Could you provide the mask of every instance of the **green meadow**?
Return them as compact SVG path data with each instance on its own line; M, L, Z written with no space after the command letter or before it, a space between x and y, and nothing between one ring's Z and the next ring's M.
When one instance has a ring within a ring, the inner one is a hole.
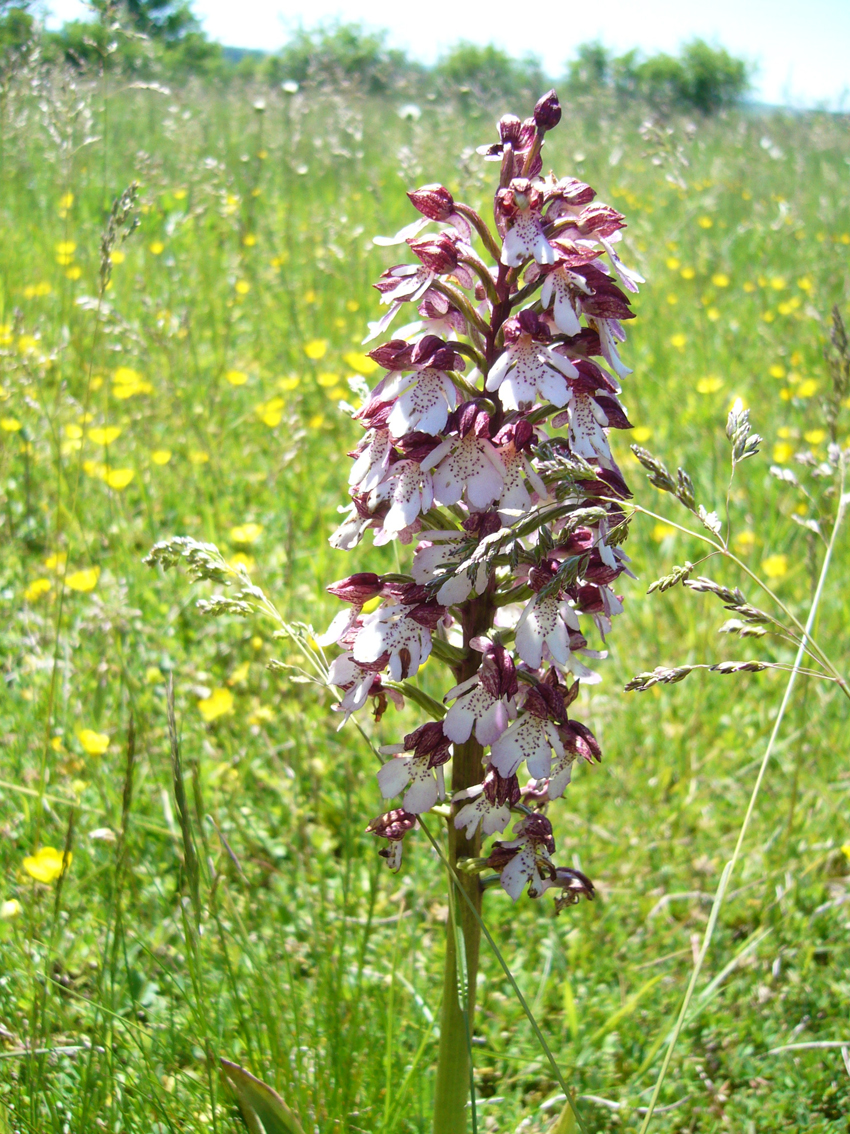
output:
M0 829L0 1132L164 1134L245 1129L216 1069L225 1056L277 1088L308 1131L402 1134L429 1130L446 910L445 875L424 834L409 838L400 874L387 873L365 825L382 810L372 744L390 744L421 721L416 705L338 731L330 690L299 680L300 647L262 619L203 616L195 602L221 589L142 564L153 543L178 534L213 543L270 595L285 621L324 630L338 607L324 586L356 570L398 570L394 548L330 549L359 427L339 407L353 377L375 381L361 341L380 311L372 282L405 252L371 244L415 219L404 190L438 180L485 214L495 171L474 150L493 139L497 108L423 100L421 118L399 116L400 99L190 83L173 91L75 79L59 71L3 81L0 153ZM741 111L642 129L641 109L581 100L547 145L546 166L588 181L628 219L624 258L646 277L627 333L624 399L635 431L616 437L621 464L641 507L626 548L638 581L620 579L627 609L614 628L601 684L582 691L579 715L602 740L603 763L581 769L551 814L561 860L591 875L599 895L555 917L550 904L488 891L483 916L546 1037L590 1131L637 1129L696 958L722 868L730 858L787 677L781 673L692 673L684 683L626 694L624 683L656 665L764 658L793 662L792 645L716 633L727 615L716 598L675 589L646 596L650 582L703 552L675 527L688 513L652 487L627 447L633 439L694 478L697 501L723 513L729 482L728 408L740 397L764 441L761 454L739 467L729 494L734 552L804 621L823 552L806 520L822 520L820 496L809 500L768 469L795 470L800 449L825 459L826 347L834 304L848 316L850 138L846 117ZM653 1131L850 1131L850 1072L838 1046L772 1051L787 1044L850 1040L850 781L848 703L833 683L799 680L652 1120ZM495 956L483 947L474 1051L478 1130L544 1132L557 1118L559 1088ZM815 630L846 672L848 529L838 539ZM110 286L100 295L101 241L114 199L138 181L137 226L115 249ZM185 798L175 798L165 687L172 681ZM750 581L714 560L697 568L765 605ZM446 686L432 658L419 680L436 697ZM840 434L850 447L850 406Z

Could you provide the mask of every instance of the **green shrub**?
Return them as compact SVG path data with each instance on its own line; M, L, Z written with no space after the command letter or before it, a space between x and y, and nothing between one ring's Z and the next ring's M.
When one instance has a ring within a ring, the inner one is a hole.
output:
M458 88L466 88L486 97L496 94L513 96L531 90L539 92L545 88L546 80L542 72L539 60L532 56L517 60L492 44L484 46L462 41L448 50L440 59L433 70L434 77L443 83Z
M567 80L573 88L593 93L608 90L620 98L642 98L657 109L697 110L709 114L740 102L749 89L751 69L747 63L730 55L726 50L696 39L684 46L677 57L663 53L643 58L636 49L616 57L599 42L581 45L568 67Z
M745 61L735 58L722 48L713 48L702 40L696 39L682 48L683 83L679 98L705 113L710 113L739 102L749 90L752 69Z
M301 28L278 54L269 58L264 69L270 81L326 82L342 85L358 85L370 93L380 93L390 87L409 66L404 53L388 47L386 43L387 32L369 32L361 24L336 22L308 30Z

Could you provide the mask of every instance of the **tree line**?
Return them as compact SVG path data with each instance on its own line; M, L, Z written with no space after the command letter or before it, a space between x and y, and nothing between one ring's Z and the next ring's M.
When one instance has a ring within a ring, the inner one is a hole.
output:
M605 95L622 100L640 99L658 109L698 111L709 114L743 101L750 88L752 65L698 38L683 46L676 56L664 53L646 56L635 49L618 56L598 42L581 45L561 76L546 76L537 57L514 58L497 46L458 42L429 68L388 45L386 32L370 30L357 23L338 22L297 29L282 48L275 53L228 48L208 39L187 0L93 0L91 20L67 22L59 31L45 31L35 15L35 0L0 0L0 55L6 70L16 60L36 50L42 58L86 70L108 68L145 77L163 76L174 81L192 74L225 79L242 77L270 83L355 87L367 93L405 92L413 96L451 93L462 99L513 98L542 90L554 77L576 94Z

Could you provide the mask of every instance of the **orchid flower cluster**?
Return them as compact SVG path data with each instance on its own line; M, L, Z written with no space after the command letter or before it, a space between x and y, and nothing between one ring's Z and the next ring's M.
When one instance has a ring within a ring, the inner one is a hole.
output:
M388 841L381 852L394 872L401 864L403 840L421 815L448 797L444 770L453 756L452 823L471 841L504 832L514 818L513 838L495 842L479 869L492 868L514 901L526 887L532 898L555 888L557 908L593 894L593 884L580 871L556 866L547 803L565 792L576 760L599 761L600 747L590 728L569 716L581 685L601 680L586 662L606 655L588 644L591 623L603 643L623 602L613 587L629 562L621 547L629 526L622 503L631 495L611 452L607 430L631 428L618 394L628 369L619 356L624 321L632 317L628 296L643 279L616 254L625 219L582 181L542 174L544 136L561 118L554 90L540 99L531 118L502 117L498 142L477 151L501 168L494 204L495 229L438 183L408 193L421 218L382 245L406 243L417 262L390 267L375 285L387 310L365 341L381 337L406 304L419 318L370 353L385 373L354 415L364 429L349 477L351 501L330 543L351 550L369 529L377 546L395 540L414 547L409 575L357 573L327 588L346 604L319 643L340 647L329 678L342 694L335 708L347 718L373 700L377 717L407 695L434 717L381 753L390 757L377 774L382 797L402 803L373 820L367 830ZM411 683L433 651L456 675L441 705ZM472 753L471 772L459 772L459 752Z

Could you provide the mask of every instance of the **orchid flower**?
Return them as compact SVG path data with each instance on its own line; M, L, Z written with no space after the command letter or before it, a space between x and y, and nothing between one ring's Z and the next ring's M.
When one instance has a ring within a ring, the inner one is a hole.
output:
M418 827L417 817L440 805L458 834L450 842L450 863L470 856L477 870L493 870L511 899L554 891L558 910L595 891L582 872L557 865L549 805L568 791L578 763L596 763L602 751L590 727L570 716L581 687L603 679L584 662L605 657L604 642L624 604L616 580L630 572L625 551L627 486L611 450L610 430L631 428L619 382L630 373L620 356L631 300L643 276L620 259L625 218L578 178L542 176L545 136L561 119L557 96L549 91L525 121L507 114L498 125L498 140L479 149L485 160L499 163L491 223L440 183L427 184L407 194L420 216L394 236L375 240L380 248L405 247L415 261L387 266L376 286L386 313L371 326L366 342L381 337L405 304L413 312L407 327L369 352L383 372L354 417L364 430L349 476L350 499L331 545L347 551L371 532L376 547L392 541L416 546L392 576L360 572L328 588L347 605L317 643L341 651L329 668L343 720L372 704L379 719L391 701L418 705L430 718L399 742L380 746L379 793L399 805L372 821L367 829L387 843L382 853L393 871L400 867L403 840ZM416 676L431 656L452 670L439 702L419 685ZM479 856L481 839L504 831L514 821L513 837Z

